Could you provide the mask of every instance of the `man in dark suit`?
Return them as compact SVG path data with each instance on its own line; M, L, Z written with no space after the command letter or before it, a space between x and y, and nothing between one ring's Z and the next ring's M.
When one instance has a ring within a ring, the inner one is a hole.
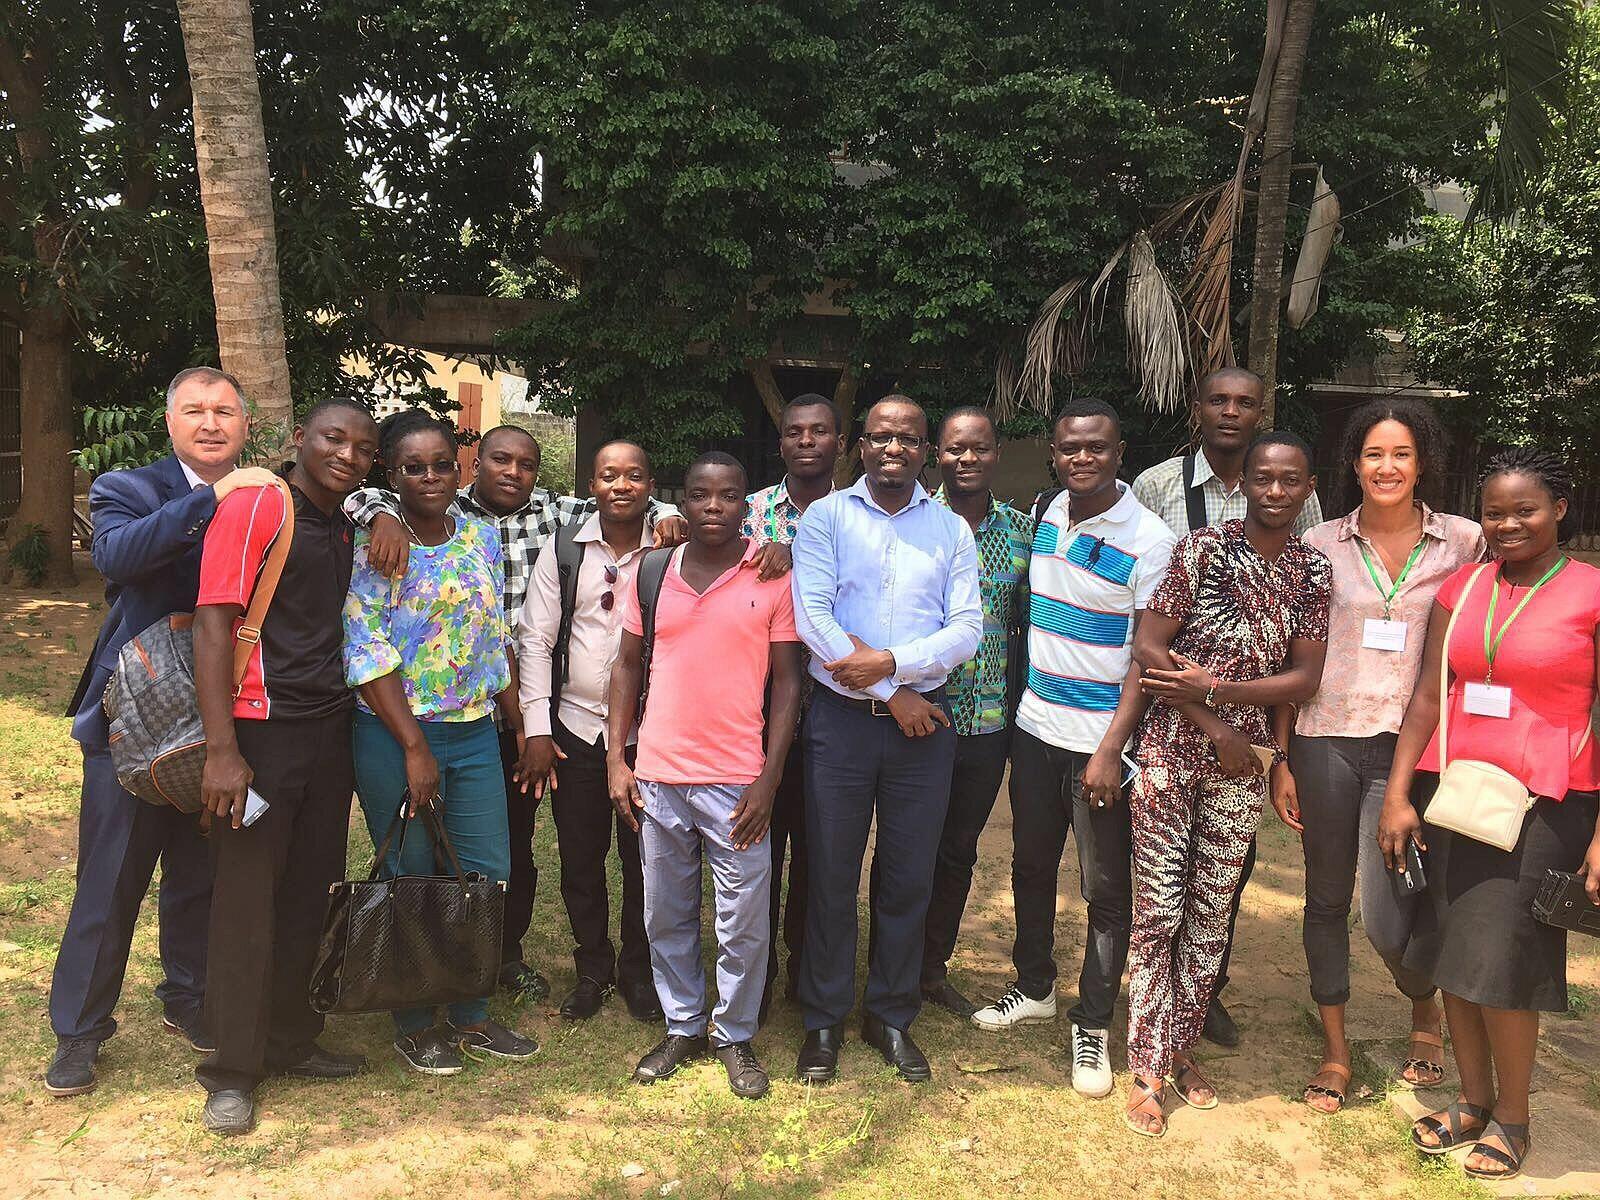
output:
M166 420L174 454L147 467L106 473L90 489L94 564L105 579L108 612L68 711L84 760L76 892L56 962L49 1011L59 1045L45 1078L49 1093L66 1097L93 1089L99 1045L117 1031L112 1012L118 1002L137 916L158 860L163 868L159 896L160 952L165 978L155 991L164 1008L163 1025L201 1052L212 1050L211 1039L201 1025L211 880L209 857L195 817L139 800L119 786L112 766L102 696L124 643L162 617L195 608L203 535L221 500L236 487L272 485L270 471L236 466L248 432L248 412L236 380L214 368L198 367L179 372L167 389Z

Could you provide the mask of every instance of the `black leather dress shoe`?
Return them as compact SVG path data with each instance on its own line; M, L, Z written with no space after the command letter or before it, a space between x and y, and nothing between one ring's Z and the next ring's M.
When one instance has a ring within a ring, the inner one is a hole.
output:
M560 1012L563 1017L570 1020L582 1020L590 1018L598 1013L606 996L612 989L611 985L602 983L589 977L580 977L571 993L565 998L560 1006Z
M1227 1048L1236 1048L1240 1042L1240 1033L1237 1025L1218 997L1212 996L1203 1025L1202 1036L1217 1045Z
M825 1083L835 1080L839 1053L842 1041L842 1030L840 1026L808 1030L797 1059L797 1076L802 1082Z
M888 1064L895 1067L904 1080L915 1083L925 1082L931 1079L931 1069L925 1056L906 1031L892 1027L875 1017L869 1015L864 1018L862 1033L863 1040L878 1050Z
M255 1115L252 1096L243 1090L229 1089L209 1093L202 1112L203 1125L210 1132L225 1136L245 1134L254 1129Z
M635 1020L648 1023L663 1020L664 1013L653 982L625 983L620 988L628 1011Z
M709 1052L709 1043L706 1035L691 1036L669 1034L640 1060L633 1074L634 1081L644 1084L650 1084L669 1077L685 1064L705 1057Z
M930 988L924 988L922 995L925 1003L941 1008L965 1021L970 1019L978 1008L952 985L946 980Z
M317 1045L307 1057L283 1070L283 1074L288 1076L315 1079L336 1079L349 1078L366 1071L367 1061L363 1054L340 1054L328 1051Z

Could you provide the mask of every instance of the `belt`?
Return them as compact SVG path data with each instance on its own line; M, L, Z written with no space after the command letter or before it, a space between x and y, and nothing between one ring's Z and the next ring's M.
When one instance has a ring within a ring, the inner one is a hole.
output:
M830 688L822 687L817 691L840 706L865 712L872 717L892 718L893 714L888 702L874 698L860 698L844 696ZM943 704L946 700L945 686L941 686L925 693L919 693L926 700L934 704Z

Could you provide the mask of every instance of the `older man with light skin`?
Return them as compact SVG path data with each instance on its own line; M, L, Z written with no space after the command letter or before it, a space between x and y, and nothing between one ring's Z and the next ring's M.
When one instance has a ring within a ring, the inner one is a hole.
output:
M106 581L107 615L68 710L84 761L78 856L78 885L51 982L50 1015L59 1044L45 1079L46 1091L60 1097L93 1090L99 1046L118 1029L111 1013L118 1004L135 922L159 860L162 869L158 903L163 980L155 990L163 1005L163 1025L203 1054L214 1048L201 1022L211 881L209 857L195 817L145 803L119 787L112 765L101 698L123 644L160 618L195 608L203 537L222 500L236 488L271 485L271 472L237 465L249 431L248 406L233 378L210 367L181 371L167 388L166 422L173 453L149 466L105 473L90 486L93 563Z

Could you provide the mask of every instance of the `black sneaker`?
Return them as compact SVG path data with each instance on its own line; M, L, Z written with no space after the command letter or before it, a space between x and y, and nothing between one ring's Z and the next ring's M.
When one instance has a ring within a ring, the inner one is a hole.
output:
M713 1052L716 1058L722 1062L727 1074L730 1090L737 1096L747 1099L760 1099L766 1095L770 1086L768 1074L761 1065L749 1041L718 1046Z
M459 1028L452 1025L447 1026L448 1034L464 1053L476 1060L481 1054L502 1059L520 1061L533 1057L539 1049L537 1042L488 1019L482 1029Z
M649 1084L670 1077L683 1065L705 1056L709 1048L708 1038L704 1035L693 1036L669 1034L640 1060L633 1074L634 1080L642 1084Z
M86 1093L94 1089L97 1083L95 1066L101 1042L90 1038L64 1038L59 1040L55 1054L45 1076L45 1087L49 1094L59 1097L67 1097Z
M505 965L501 970L498 979L500 988L510 994L517 1003L542 1003L550 996L550 985L543 975L521 961Z
M455 1042L446 1037L436 1026L414 1034L401 1036L392 1044L409 1069L419 1073L438 1076L453 1075L462 1072L464 1065Z
M198 1012L186 1020L165 1013L162 1018L162 1025L169 1032L183 1038L194 1052L204 1055L214 1053L216 1049L216 1040L211 1034L202 1014Z

